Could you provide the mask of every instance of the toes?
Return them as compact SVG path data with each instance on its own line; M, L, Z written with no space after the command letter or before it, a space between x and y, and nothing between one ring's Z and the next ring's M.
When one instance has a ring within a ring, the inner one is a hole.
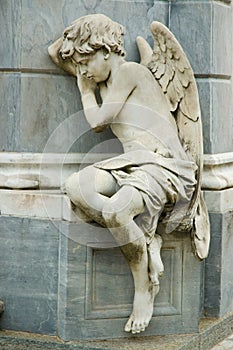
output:
M139 323L134 323L132 326L132 334L137 334L142 332L145 331L146 327L148 326L149 322L140 322L142 323L137 324Z
M130 332L132 330L132 326L133 320L132 315L127 322L124 329L126 332Z
M132 334L135 334L140 333L140 330L138 325L136 323L134 326L133 324L132 330Z

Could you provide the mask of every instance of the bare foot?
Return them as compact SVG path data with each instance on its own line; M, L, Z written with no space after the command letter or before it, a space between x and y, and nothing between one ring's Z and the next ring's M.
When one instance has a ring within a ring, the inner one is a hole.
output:
M145 288L145 290L135 291L133 306L133 311L127 322L125 326L125 331L134 334L139 333L145 331L146 327L148 326L153 314L154 298L158 294L159 290L159 286L155 286L149 281L148 284Z
M164 271L164 267L162 262L160 253L162 245L162 238L158 235L156 234L153 238L151 242L147 247L148 255L149 275L149 277L153 285L159 285L159 277L161 277L162 276Z

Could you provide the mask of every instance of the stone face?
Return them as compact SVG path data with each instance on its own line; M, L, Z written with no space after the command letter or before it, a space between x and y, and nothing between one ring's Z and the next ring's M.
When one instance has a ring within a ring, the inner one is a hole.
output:
M22 150L39 151L42 153L50 136L55 129L67 118L79 110L80 101L77 92L75 79L70 78L63 76L53 76L44 74L42 75L25 74L22 76L21 87L21 109L20 132L20 146ZM33 144L31 141L33 137Z
M207 2L201 2L177 1L171 4L171 21L170 28L182 46L191 64L195 74L205 73L206 74L210 73L211 47L211 43L210 39L211 35L211 4ZM204 21L203 18L203 13L204 15Z
M21 50L21 2L14 0L10 0L8 1L1 1L0 6L0 21L1 25L0 42L0 46L1 58L0 67L6 69L17 68L20 66Z
M233 146L232 129L233 125L231 113L232 107L232 89L230 80L226 79L202 78L197 79L203 124L204 148L205 153L217 153L230 152Z
M0 324L1 328L47 334L56 334L58 279L57 263L58 257L58 233L53 224L49 221L33 220L24 218L2 217L0 219L0 256L1 274L0 297L5 303L5 311L1 318Z
M232 151L233 147L233 141L232 132L233 128L232 107L232 89L230 80L217 80L212 83L212 96L213 100L212 105L213 110L212 115L212 153L220 153Z
M15 151L19 149L20 145L20 134L19 130L20 120L20 73L0 73L0 97L1 101L0 112L0 122L1 126L0 131L0 151Z
M219 191L216 196L214 193L208 192L206 197L207 205L210 203L211 242L210 247L210 252L205 264L205 315L212 317L220 317L231 311L233 307L232 301L233 297L232 287L233 283L232 272L232 259L233 239L232 232L233 228L232 225L233 219L232 210L233 210L232 201L228 199L232 198L232 189L227 189L223 191ZM216 205L213 208L213 202L215 199ZM220 203L224 200L224 203Z
M221 153L213 155L206 155L204 158L204 166L203 173L202 188L208 190L217 190L228 189L233 187L233 176L232 172L233 164L233 152L229 152L225 153ZM227 207L229 204L227 197L220 196L222 197L221 204ZM218 211L218 203L211 203L212 211ZM220 195L225 192L217 192L212 194L213 199L215 194ZM226 191L227 194L230 191Z
M81 339L105 339L115 337L127 337L127 333L123 331L126 320L130 313L133 293L133 282L128 265L119 248L103 249L103 242L95 241L96 237L102 238L106 242L107 236L110 244L112 240L109 232L98 232L98 228L85 224L73 224L64 222L61 229L60 260L60 286L58 335L64 340ZM197 332L199 314L201 307L200 301L201 263L194 258L191 248L189 236L173 235L164 237L165 241L162 255L165 267L165 273L161 280L161 289L155 300L154 316L144 335Z
M227 2L230 6L230 1L226 2L220 2L214 1L212 6L213 16L212 23L213 27L213 34L212 41L213 45L212 50L212 73L214 74L231 77L232 73L232 32L229 30L224 30L227 28L232 28L232 22L231 7L226 5ZM216 102L220 100L215 99Z

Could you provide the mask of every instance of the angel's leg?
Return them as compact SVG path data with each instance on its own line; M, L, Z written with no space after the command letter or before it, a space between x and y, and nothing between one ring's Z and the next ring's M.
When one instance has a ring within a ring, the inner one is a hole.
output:
M83 212L85 216L83 221L88 221L88 217L98 223L102 226L106 226L105 221L102 216L103 207L108 199L116 192L117 185L115 180L112 175L108 172L104 170L95 168L94 166L89 166L78 172L71 175L65 182L63 186L63 192L67 194L74 206L75 206L74 211L77 212L81 211L81 215L77 214L82 219Z
M159 286L153 284L150 279L148 273L148 256L146 239L143 233L133 220L133 218L144 210L144 204L140 192L131 186L124 186L112 197L105 203L103 210L103 216L109 229L118 243L129 264L134 280L135 292L133 304L133 311L125 327L125 331L135 333L139 333L145 330L151 319L153 312L154 299L159 290Z
M163 263L161 257L162 237L157 234L155 234L150 243L149 243L147 248L148 252L148 257L149 275L151 282L155 285L159 285L159 278L163 275L164 269Z

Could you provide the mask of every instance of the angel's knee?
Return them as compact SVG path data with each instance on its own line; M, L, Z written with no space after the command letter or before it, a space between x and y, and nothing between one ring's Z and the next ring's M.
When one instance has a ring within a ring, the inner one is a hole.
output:
M110 201L105 204L102 211L102 215L104 219L107 226L107 227L111 228L110 227L114 228L115 227L119 227L125 225L132 220L132 215L131 217L128 211L124 211L121 207L116 204L112 205Z

